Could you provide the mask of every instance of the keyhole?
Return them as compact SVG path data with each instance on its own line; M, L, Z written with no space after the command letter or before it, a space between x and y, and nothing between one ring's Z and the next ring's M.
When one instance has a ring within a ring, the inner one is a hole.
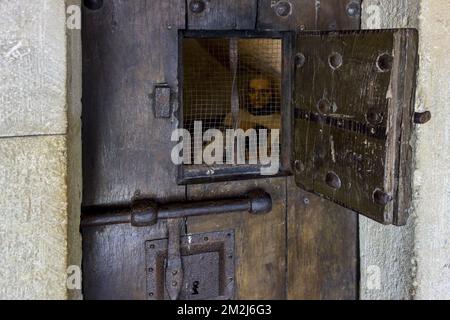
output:
M193 284L192 291L192 295L199 295L199 290L198 292L199 287L199 283L200 285L199 281L194 281Z

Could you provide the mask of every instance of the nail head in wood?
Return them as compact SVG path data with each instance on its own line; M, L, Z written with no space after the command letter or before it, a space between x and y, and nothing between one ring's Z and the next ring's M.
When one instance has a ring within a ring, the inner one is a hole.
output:
M374 202L379 205L385 206L386 205L393 200L393 197L390 195L380 190L376 190L374 193L373 198Z
M327 175L325 180L328 186L334 189L339 189L342 187L342 183L341 180L337 174L333 172L329 172Z
M206 6L204 1L200 0L194 0L190 2L189 7L191 11L192 12L196 14L202 13L205 9Z

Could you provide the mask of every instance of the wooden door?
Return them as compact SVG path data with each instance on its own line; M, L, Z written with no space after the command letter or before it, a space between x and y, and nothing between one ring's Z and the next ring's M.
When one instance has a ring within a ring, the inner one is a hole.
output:
M272 178L220 182L181 186L177 182L177 167L169 160L173 145L170 141L171 132L178 127L179 61L179 30L226 30L279 31L359 29L359 12L350 11L346 0L322 0L317 7L314 1L300 0L279 1L261 0L222 1L148 0L105 0L102 7L95 10L84 8L83 19L83 106L84 182L83 204L85 208L109 208L125 205L136 198L153 199L159 203L237 197L255 189L263 189L272 196L273 206L271 213L261 216L253 216L243 213L198 217L185 219L183 231L189 235L234 229L234 299L358 299L358 217L350 211L312 194L299 190L291 174ZM148 271L145 242L168 238L167 223L162 221L151 227L137 228L124 224L83 229L84 295L86 299L149 299L147 275ZM170 117L160 117L154 109L155 86L163 84L170 88ZM351 3L359 9L359 0Z

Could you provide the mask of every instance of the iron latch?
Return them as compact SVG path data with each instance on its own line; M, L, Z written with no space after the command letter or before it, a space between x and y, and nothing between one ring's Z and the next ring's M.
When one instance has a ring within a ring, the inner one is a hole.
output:
M159 205L152 200L134 200L131 206L119 207L94 207L84 208L81 224L81 228L120 224L130 224L136 227L146 227L155 225L160 220L175 219L216 214L220 214L246 211L252 214L262 214L269 213L272 209L272 200L270 195L262 190L256 190L250 192L245 196L241 198L217 200L186 202Z
M209 236L204 236L202 240L212 245L195 245L189 242L188 248L181 249L181 236L184 223L183 219L188 217L238 212L247 212L258 215L268 213L272 210L272 200L269 194L261 190L256 190L248 193L244 198L202 201L157 205L154 201L146 200L135 200L131 206L123 208L88 208L84 210L81 224L82 228L128 223L135 227L147 227L155 225L159 220L167 220L168 239L164 243L158 240L156 244L152 243L145 245L152 258L147 262L153 266L148 268L150 274L149 278L153 281L148 283L150 298L160 297L164 298L166 293L169 299L175 300L179 299L181 294L186 299L189 295L183 286L186 282L184 278L185 271L183 260L190 261L190 256L199 256L200 260L205 259L218 270L222 270L222 275L214 274L218 281L216 292L211 289L205 290L209 298L213 291L217 293L217 297L231 297L230 282L226 287L223 283L224 276L229 281L234 278L228 275L231 271L229 260L226 264L227 268L218 266L224 263L222 255L233 258L234 256L230 250L230 240L232 233L228 232L227 237L220 238L216 233L216 242L211 242ZM162 254L161 251L166 251L164 262L164 277L157 277L154 265ZM200 291L200 286L205 280L188 281L187 286L191 286L194 293ZM165 248L155 252L156 245ZM165 290L160 288L163 281ZM190 271L188 275L199 273ZM187 262L190 266L196 266Z

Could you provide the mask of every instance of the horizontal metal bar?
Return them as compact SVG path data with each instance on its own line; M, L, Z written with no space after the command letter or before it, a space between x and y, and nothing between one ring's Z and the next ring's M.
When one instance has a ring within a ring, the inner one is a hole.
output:
M212 200L168 204L159 206L154 202L150 200L142 200L136 201L130 206L126 208L100 208L100 207L83 210L81 225L82 228L119 224L130 224L137 227L153 226L160 219L172 219L199 216L247 211L252 214L264 214L272 211L272 200L269 194L261 190L256 190L248 193L245 197L234 199Z

